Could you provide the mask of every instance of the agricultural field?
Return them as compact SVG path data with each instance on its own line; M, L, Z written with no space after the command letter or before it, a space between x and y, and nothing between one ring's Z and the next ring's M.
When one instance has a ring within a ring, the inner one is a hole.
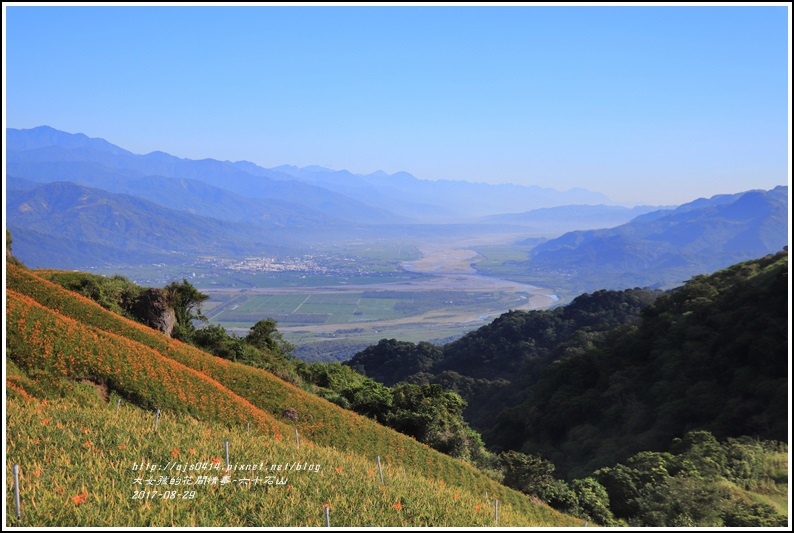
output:
M422 290L331 290L327 289L321 291L283 292L265 293L263 289L238 291L218 290L204 290L211 297L204 309L204 313L212 323L221 324L231 332L244 336L257 321L267 318L277 321L279 330L289 342L305 351L318 348L318 343L332 339L354 339L363 347L384 338L396 338L412 342L427 341L434 342L460 336L479 327L508 310L538 306L552 302L551 298L527 292L515 292L507 290L482 291ZM342 360L346 351L339 352L333 348L334 344L325 343L326 349L321 349L319 359Z
M447 342L479 327L510 310L547 308L559 301L554 291L511 278L509 264L524 259L529 246L519 247L503 242L504 237L481 236L445 242L380 241L321 245L311 248L301 257L229 259L207 258L188 267L136 268L126 274L140 284L154 286L184 278L210 297L202 306L202 311L211 324L219 324L233 334L245 335L256 322L265 319L274 319L286 340L297 347L296 356L309 361L346 360L360 350L386 337L411 342Z

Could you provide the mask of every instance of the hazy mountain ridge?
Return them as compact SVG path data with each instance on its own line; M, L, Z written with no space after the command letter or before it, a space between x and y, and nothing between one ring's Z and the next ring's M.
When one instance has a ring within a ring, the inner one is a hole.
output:
M81 134L70 134L45 126L25 130L7 129L8 170L10 174L40 181L64 180L73 181L77 172L72 171L71 175L53 174L58 169L46 163L90 163L131 178L150 176L199 180L244 196L266 198L298 204L327 214L342 213L355 217L355 222L382 223L409 222L408 217L415 217L422 221L438 220L442 217L470 218L474 216L528 208L579 203L603 203L609 200L601 194L580 189L564 192L549 189L511 185L494 185L447 180L421 180L403 171L390 175L383 172L376 172L365 176L313 166L302 168L285 165L269 170L247 161L232 162L209 159L197 160L182 159L162 152L137 155L100 139L93 139ZM105 188L101 183L94 181L91 186Z
M535 231L571 231L614 227L628 222L648 213L661 211L668 208L657 206L641 206L629 207L610 205L598 204L596 205L571 205L533 209L518 213L509 213L484 217L479 220L485 224L506 224L526 226Z
M571 232L538 245L530 251L526 267L533 270L559 270L580 278L583 290L650 285L660 287L673 286L694 275L711 272L735 263L779 251L788 244L788 186L779 186L769 191L756 190L730 195L719 195L709 199L699 199L671 210L661 210L639 216L627 223L613 228ZM616 275L611 282L605 277L610 274ZM599 279L592 279L596 272Z
M787 186L743 198L744 193L699 199L679 207L646 212L651 206L628 208L604 204L604 196L580 189L562 193L549 189L445 180L420 180L405 172L362 175L315 166L299 168L285 165L268 170L247 161L187 160L161 152L137 155L104 141L43 126L27 130L7 129L8 225L21 234L18 254L26 262L28 252L37 258L30 265L62 267L91 267L88 257L122 257L125 248L134 258L162 256L164 251L130 238L129 233L145 227L155 234L149 240L186 254L210 250L244 253L258 243L266 244L268 253L313 242L379 238L445 239L452 235L481 232L527 233L526 247L551 238L534 248L525 262L512 261L496 275L522 277L521 281L552 287L565 278L570 295L597 289L643 286L669 288L692 276L781 249L788 241ZM172 238L158 241L156 226L138 221L138 229L107 224L107 213L83 208L56 216L52 213L35 220L8 203L33 182L49 183L58 181L71 182L117 195L112 201L131 204L118 212L132 210L132 197L153 202L166 211L152 210L151 220L166 225L184 224L187 242ZM49 234L57 244L49 261L46 250L30 248L25 243ZM86 226L82 237L76 229L77 219ZM70 249L82 252L64 263ZM495 210L507 214L479 217ZM174 217L176 213L191 214L194 218ZM102 239L85 236L105 234ZM92 243L102 249L89 250Z
M586 204L604 203L610 201L604 195L579 188L564 192L547 188L506 184L473 183L457 180L421 180L406 172L398 172L390 175L381 171L365 175L357 175L344 170L338 171L315 166L300 168L292 166L283 166L274 168L309 183L313 183L338 191L374 205L388 206L390 200L399 199L398 209L406 210L400 212L436 219L443 217L471 218L522 209L547 207L579 203ZM435 206L435 211L428 210L428 206Z
M7 129L7 170L9 174L37 181L69 181L117 192L139 192L141 187L134 184L136 180L155 176L201 181L209 185L244 197L264 199L296 207L295 218L299 216L301 209L333 216L343 213L354 222L378 223L383 222L405 222L405 219L381 209L376 209L334 192L292 180L277 179L279 174L262 169L256 175L250 173L252 164L244 165L208 159L198 160L181 159L162 152L155 152L145 155L136 155L99 139L97 143L81 134L68 134L46 127L27 130ZM46 145L47 142L65 142L65 145ZM120 189L122 183L128 184L128 188ZM29 150L20 147L35 146ZM248 171L239 170L243 165Z
M250 253L263 248L271 250L280 248L273 237L260 227L208 218L166 208L134 196L112 193L67 182L54 182L26 191L8 190L6 199L7 217L14 235L16 252L33 266L40 266L30 258L40 256L42 247L30 238L37 234L65 241L50 252L63 257L70 249L81 251L69 261L70 267L87 266L99 259L101 263L113 263L128 253L132 256L182 258L209 253L228 254ZM48 266L45 260L41 266Z

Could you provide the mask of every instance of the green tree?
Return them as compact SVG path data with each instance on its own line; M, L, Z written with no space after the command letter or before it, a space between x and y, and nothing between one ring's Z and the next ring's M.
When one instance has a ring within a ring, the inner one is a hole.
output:
M553 480L554 464L537 455L520 453L515 451L508 451L499 454L499 462L504 474L503 484L527 494L537 496L544 499L544 488Z
M572 481L572 488L577 498L577 516L583 517L593 521L600 525L606 526L615 525L616 521L614 516L610 509L610 500L606 489L597 481L591 477Z
M209 296L200 292L191 284L184 278L181 284L175 281L164 287L164 290L168 301L175 311L176 323L173 336L184 341L190 341L195 330L194 321L207 321L206 317L201 313L201 304L209 298Z
M264 319L259 321L251 327L248 334L245 338L245 342L260 349L266 350L275 355L279 355L287 357L291 357L294 350L294 346L287 342L282 335L277 329L277 322L272 319Z
M439 384L425 384L399 383L392 388L392 410L386 415L385 424L405 434L410 435L443 453L463 459L475 461L484 456L484 444L480 435L469 427L463 418L462 412L467 403L456 393L444 390Z
M634 515L638 512L637 498L639 497L639 487L638 487L640 475L637 471L622 464L618 464L613 467L607 467L597 470L594 474L595 479L607 490L611 504L611 510L616 517L623 518L628 518Z
M671 447L671 451L682 465L686 464L687 474L693 476L698 476L711 479L726 476L729 472L727 466L727 457L724 449L717 440L710 432L703 430L689 431L682 439L674 439Z
M219 357L229 360L250 363L249 361L245 361L242 339L230 336L222 326L218 324L210 324L196 330L193 335L193 342L194 344Z

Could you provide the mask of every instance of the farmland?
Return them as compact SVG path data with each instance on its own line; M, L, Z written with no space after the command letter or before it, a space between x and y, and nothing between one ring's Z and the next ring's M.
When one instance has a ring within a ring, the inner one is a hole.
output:
M554 291L520 281L510 281L493 276L511 277L510 269L492 272L490 267L522 259L528 247L517 252L510 243L518 236L501 234L478 234L465 237L352 241L308 246L303 256L230 258L206 257L190 265L175 266L157 265L128 267L104 273L125 275L141 285L160 286L184 278L210 297L202 306L202 311L212 324L220 324L233 334L244 335L257 321L268 318L277 321L279 330L289 342L298 347L296 355L305 360L346 360L360 350L386 337L411 342L447 342L483 325L509 310L547 308L559 300ZM481 275L480 265L489 270L489 275Z
M220 324L236 334L245 334L254 323L265 318L276 320L280 330L288 341L300 347L299 355L306 359L346 359L358 350L383 338L396 338L412 342L426 341L440 342L461 336L511 309L537 309L551 306L558 298L549 290L526 284L479 275L471 265L486 258L462 242L421 244L412 260L395 263L395 276L399 271L401 279L378 283L369 277L369 283L353 282L295 287L247 287L201 288L211 299L204 305L204 313L211 322Z

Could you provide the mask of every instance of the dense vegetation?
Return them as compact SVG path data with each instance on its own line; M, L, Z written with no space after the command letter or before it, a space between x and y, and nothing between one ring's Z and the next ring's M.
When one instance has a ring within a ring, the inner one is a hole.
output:
M748 435L764 439L786 441L788 433L788 321L787 317L788 257L784 252L755 261L743 263L709 276L699 276L662 297L644 311L641 324L617 329L606 344L556 361L543 372L529 390L530 400L499 415L493 442L509 449L537 452L552 460L563 473L580 475L645 450L666 450L671 440L693 429L706 429L720 439Z
M787 337L788 255L785 251L753 261L745 262L707 276L698 276L666 294L641 290L603 291L581 296L567 306L548 311L510 312L484 327L442 347L385 340L355 356L348 364L385 382L440 383L459 392L470 405L463 415L482 433L490 449L499 452L505 482L537 496L559 508L606 524L616 520L645 525L676 525L770 524L780 520L774 509L736 494L742 490L726 489L724 484L753 485L774 498L787 493L780 471L760 473L753 464L769 464L780 450L786 450L788 418ZM689 464L708 447L696 446L683 455L678 442L694 431L741 466L755 481L740 480L723 468L707 474ZM656 471L666 475L647 478L648 458L654 458ZM708 491L710 500L691 503L697 491ZM698 515L696 509L707 505L710 515ZM580 500L585 493L592 497L587 505ZM625 503L630 491L634 503ZM569 492L577 488L579 498Z
M528 389L552 361L582 353L603 343L617 326L638 323L642 311L663 293L658 291L633 289L622 291L599 291L579 296L569 305L543 311L511 311L500 316L491 323L441 347L426 343L411 343L385 339L361 352L345 364L388 385L402 381L439 384L460 394L469 403L464 415L475 428L487 434L494 428L497 413L528 400Z

